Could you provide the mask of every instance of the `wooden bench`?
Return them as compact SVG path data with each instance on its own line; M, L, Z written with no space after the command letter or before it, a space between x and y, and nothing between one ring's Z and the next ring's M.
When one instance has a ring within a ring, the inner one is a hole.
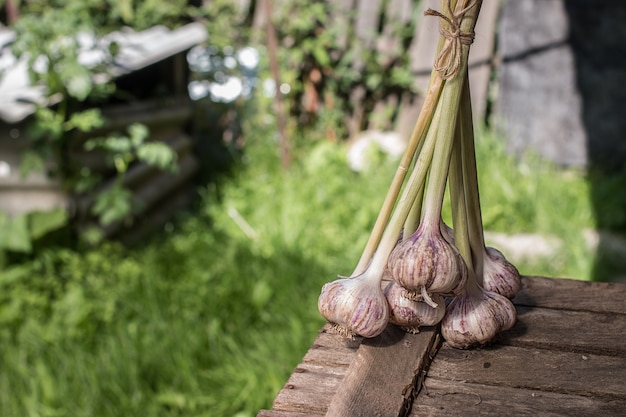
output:
M328 326L322 328L314 343L276 397L271 410L261 410L256 417L320 417L455 416L626 416L626 284L600 283L536 277L522 277L523 288L514 300L518 313L517 323L512 329L501 334L492 345L475 350L460 350L450 347L441 339L438 327L425 328L418 335L406 334L391 324L382 335L372 339L359 339L351 341L327 332Z

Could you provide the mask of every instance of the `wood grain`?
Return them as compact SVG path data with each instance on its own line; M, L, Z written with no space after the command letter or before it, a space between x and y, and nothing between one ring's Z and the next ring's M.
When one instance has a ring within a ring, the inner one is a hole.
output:
M626 285L618 283L607 283L580 281L569 279L562 279L525 276L522 280L522 288L513 301L516 305L535 306L572 311L587 311L596 312L626 314Z
M273 409L281 411L298 412L311 412L324 415L328 406L327 398L332 398L345 376L346 368L340 367L339 368L302 363L298 365L287 381L285 385L274 400Z
M478 350L457 350L444 343L430 367L428 377L453 381L462 381L492 386L530 389L614 400L626 400L626 358L547 350L496 345Z
M324 415L332 417L441 416L505 415L520 416L626 416L626 346L622 341L626 328L626 285L533 277L522 277L523 288L514 300L518 314L518 322L512 329L500 335L492 346L471 350L456 350L445 344L437 351L439 332L435 329L428 329L417 335L406 334L392 325L379 338L350 340L329 333L330 327L324 327L275 400L273 411L262 410L257 417L318 417Z
M290 415L297 416L301 414L314 416L319 415L325 415L330 400L343 380L348 369L348 365L352 362L357 350L361 343L361 339L350 340L338 335L330 333L331 326L325 325L320 331L312 346L303 358L302 363L298 365L274 400L273 411L287 413L281 415ZM262 410L264 414L268 410ZM269 417L271 414L264 415Z
M501 334L498 339L498 343L517 346L535 347L539 348L611 355L626 357L626 344L617 343L616 336L626 334L626 315L611 313L598 313L571 311L532 307L516 306L518 314L516 325L510 330Z
M419 399L419 403L414 404L411 412L410 417L426 416L433 417L462 417L483 415L498 416L533 417L537 416L546 417L568 416L585 417L612 417L623 416L626 405L622 400L606 401L594 398L535 390L476 384L459 381L454 382L429 378Z
M357 350L360 345L362 339L360 338L353 340L347 339L339 335L330 333L330 327L327 323L321 330L312 345L303 358L303 363L309 363L325 365L343 366L346 367L350 365Z
M405 394L411 390L415 377L428 362L428 355L437 338L438 328L425 328L420 334L409 334L390 324L384 333L377 337L363 341L345 377L331 401L326 416L331 417L397 417L405 407Z

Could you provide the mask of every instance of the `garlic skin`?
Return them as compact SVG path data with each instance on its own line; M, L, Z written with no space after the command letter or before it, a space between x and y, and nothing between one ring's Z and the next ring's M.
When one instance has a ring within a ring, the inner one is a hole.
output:
M366 272L353 278L340 278L323 286L318 301L318 310L329 322L335 325L338 332L347 337L353 338L357 335L369 338L374 337L382 333L388 324L389 316L389 308L385 297L381 289L379 279L373 279Z
M497 249L490 247L486 247L483 262L482 287L486 290L495 292L504 296L510 299L514 298L521 287L521 280L519 272L515 266L507 260L503 254Z
M441 323L441 331L444 338L452 347L463 349L484 345L492 341L499 332L510 329L515 324L516 318L516 311L514 306L508 298L494 292L484 290L476 285L470 285L475 287L463 292L452 300Z
M442 235L445 239L446 241L452 245L456 244L455 243L454 230L449 226L441 220L440 229Z
M388 303L390 312L389 317L389 322L399 326L409 333L418 333L421 326L431 326L435 325L441 321L445 314L446 310L444 297L433 293L432 300L436 303L437 307L431 307L428 303L410 300L403 295L406 290L393 281L389 281L384 288L384 293Z
M396 246L389 257L388 266L389 271L396 283L406 289L405 296L416 301L421 301L423 292L447 295L457 294L464 286L467 279L467 267L458 250L442 236L438 223L433 227L426 227L422 222L415 233Z

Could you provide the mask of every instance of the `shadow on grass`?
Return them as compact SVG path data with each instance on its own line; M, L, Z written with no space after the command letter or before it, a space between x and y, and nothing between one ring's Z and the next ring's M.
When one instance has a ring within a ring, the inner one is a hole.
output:
M574 56L577 86L582 99L582 119L586 133L590 188L590 195L595 215L596 227L600 231L595 263L591 275L594 281L626 281L626 252L621 251L618 237L626 237L626 140L626 119L623 112L623 106L626 101L626 91L623 87L626 83L626 26L622 25L626 17L626 3L612 0L599 0L594 2L578 1L563 1L569 20L569 43Z

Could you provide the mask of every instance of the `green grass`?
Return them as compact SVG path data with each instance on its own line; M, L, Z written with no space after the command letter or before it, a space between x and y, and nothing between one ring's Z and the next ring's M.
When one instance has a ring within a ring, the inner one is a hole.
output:
M307 350L323 322L315 307L321 285L339 274L349 274L358 259L394 171L396 163L384 160L366 173L352 173L346 166L343 147L325 142L300 147L295 164L287 171L281 170L267 132L261 127L256 138L250 138L244 164L228 183L203 189L200 211L166 227L145 246L129 249L113 243L84 253L63 249L49 249L32 261L0 272L0 408L3 416L254 416L259 409L271 406L272 399ZM595 226L587 182L582 176L557 170L533 157L520 164L505 156L497 140L485 134L478 146L480 178L485 221L490 230L512 233L535 232L558 235L566 242L558 256L519 266L524 273L589 279L594 259L582 242L581 229Z
M365 176L347 170L341 149L325 143L314 148L305 161L282 174L275 157L267 155L267 147L251 148L239 176L219 190L206 188L200 213L172 225L143 248L127 249L113 243L86 253L55 249L42 253L36 260L0 273L0 370L0 408L4 416L253 416L261 407L269 407L273 398L316 335L324 320L317 313L316 300L322 284L340 273L349 274L368 235L370 224L380 205L379 193L394 170L391 162ZM249 230L240 228L244 221L254 231L251 239Z

